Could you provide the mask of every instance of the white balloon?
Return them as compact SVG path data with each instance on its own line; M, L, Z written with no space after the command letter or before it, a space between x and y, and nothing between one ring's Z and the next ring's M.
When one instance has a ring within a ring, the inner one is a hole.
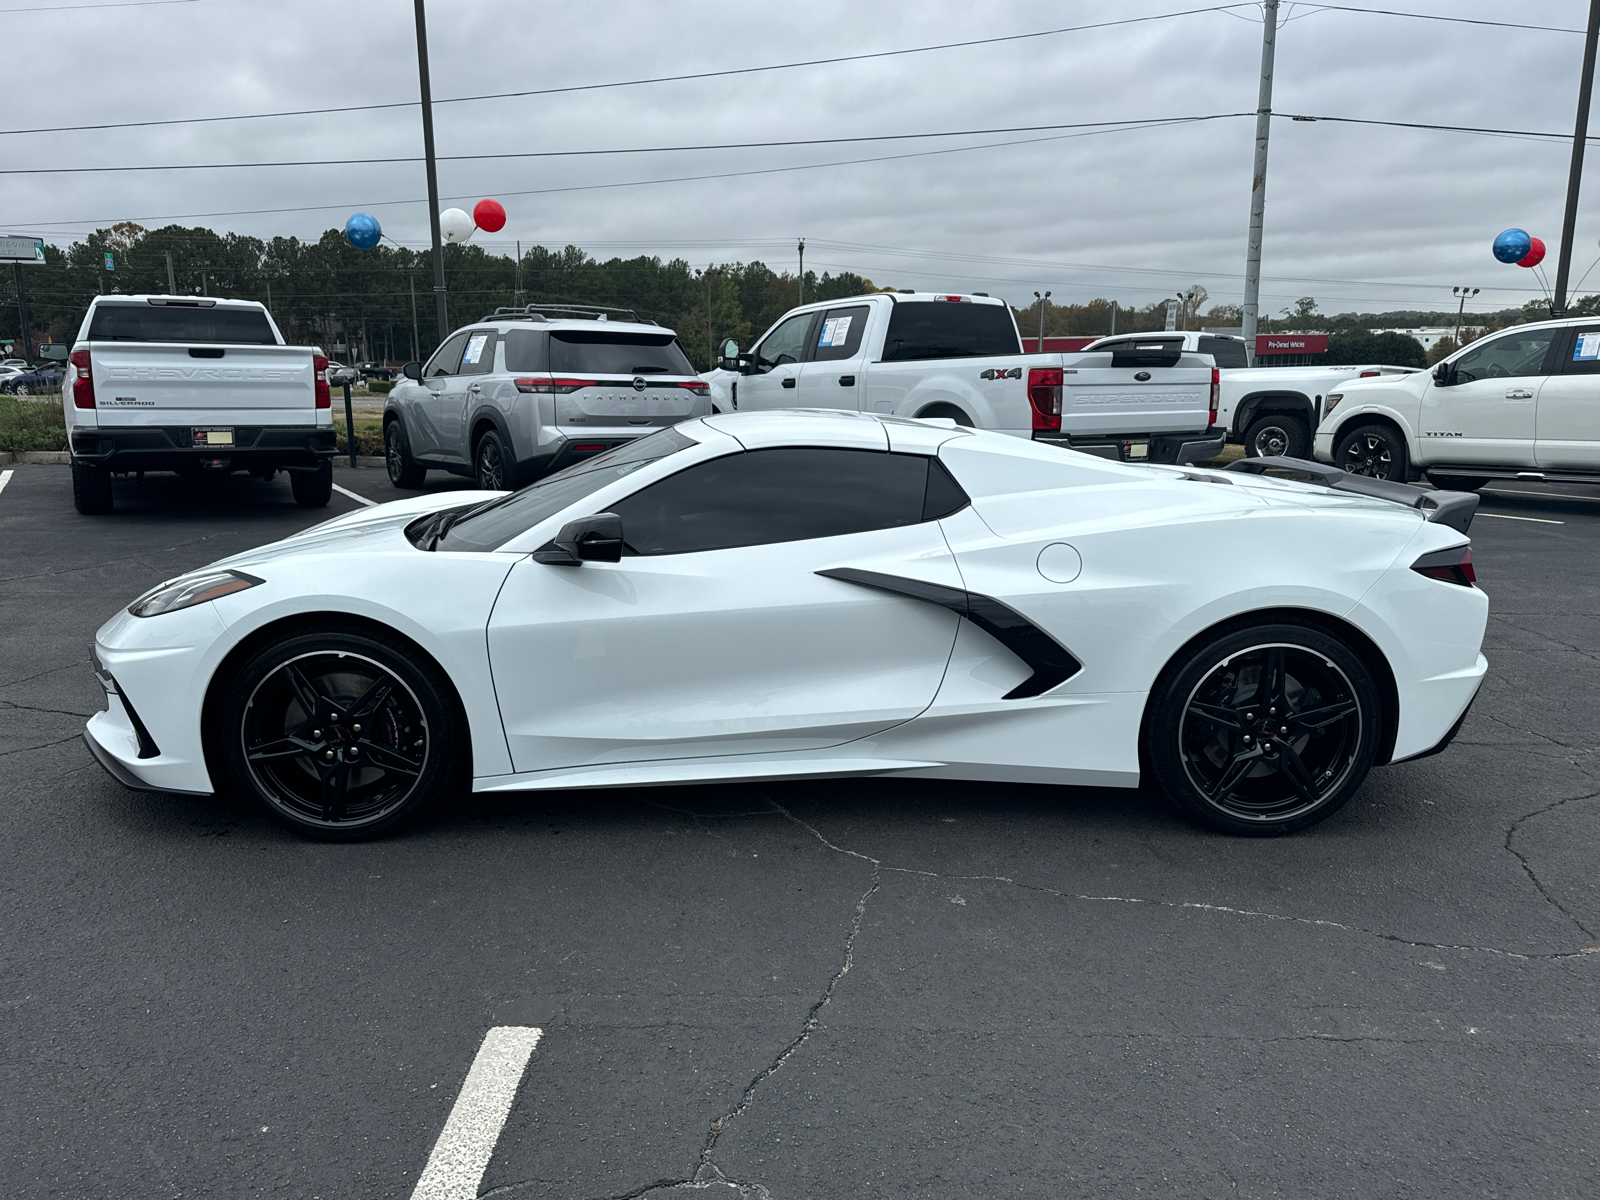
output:
M442 238L447 243L463 243L469 239L476 230L476 225L471 215L459 208L451 208L441 212L439 218Z

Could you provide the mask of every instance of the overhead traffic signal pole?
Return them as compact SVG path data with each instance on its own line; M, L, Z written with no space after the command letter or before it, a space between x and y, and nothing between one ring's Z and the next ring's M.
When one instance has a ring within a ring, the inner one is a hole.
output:
M439 211L439 204L431 100L431 90L426 32L425 0L415 0L415 19L418 53L420 93L432 250L432 255L439 338L441 343L450 335Z

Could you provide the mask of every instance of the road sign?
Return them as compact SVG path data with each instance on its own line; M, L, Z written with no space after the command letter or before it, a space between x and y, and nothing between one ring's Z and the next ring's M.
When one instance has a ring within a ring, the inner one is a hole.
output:
M41 265L45 263L44 242L40 239L25 237L0 236L0 263L29 264Z
M113 253L107 252L104 255L104 269L107 271L115 271Z

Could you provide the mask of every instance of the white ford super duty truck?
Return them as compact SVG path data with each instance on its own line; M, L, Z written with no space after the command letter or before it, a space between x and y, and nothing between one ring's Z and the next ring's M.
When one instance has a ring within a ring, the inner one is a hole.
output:
M748 353L731 341L723 344L720 368L709 379L719 409L828 408L921 418L940 418L1114 458L1183 465L1213 457L1223 449L1223 434L1216 424L1217 373L1209 357L1135 339L1119 348L1066 354L1023 354L1011 310L1003 300L986 296L887 292L801 306L782 316Z
M133 295L99 297L92 301L72 348L61 391L71 454L75 505L82 514L104 514L113 509L112 474L164 471L192 474L244 471L269 479L276 470L288 471L296 502L318 508L330 501L335 447L326 359L319 348L287 346L263 305L254 302L186 297Z
M1326 396L1354 379L1417 373L1421 369L1373 364L1325 366L1250 367L1243 338L1192 331L1170 331L1109 337L1091 343L1084 351L1106 349L1136 338L1141 344L1164 344L1184 352L1209 355L1220 370L1220 389L1217 421L1231 442L1242 444L1248 456L1310 457L1313 434L1325 412Z

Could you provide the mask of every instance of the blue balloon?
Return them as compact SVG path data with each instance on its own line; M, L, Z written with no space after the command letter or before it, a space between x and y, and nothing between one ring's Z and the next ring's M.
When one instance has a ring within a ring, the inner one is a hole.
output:
M382 235L381 227L377 219L370 214L357 212L348 218L345 227L345 236L348 242L357 249L373 249L379 242Z
M1531 236L1525 231L1519 228L1512 228L1504 231L1495 238L1493 244L1493 253L1496 259L1505 264L1514 264L1528 255L1533 246Z

